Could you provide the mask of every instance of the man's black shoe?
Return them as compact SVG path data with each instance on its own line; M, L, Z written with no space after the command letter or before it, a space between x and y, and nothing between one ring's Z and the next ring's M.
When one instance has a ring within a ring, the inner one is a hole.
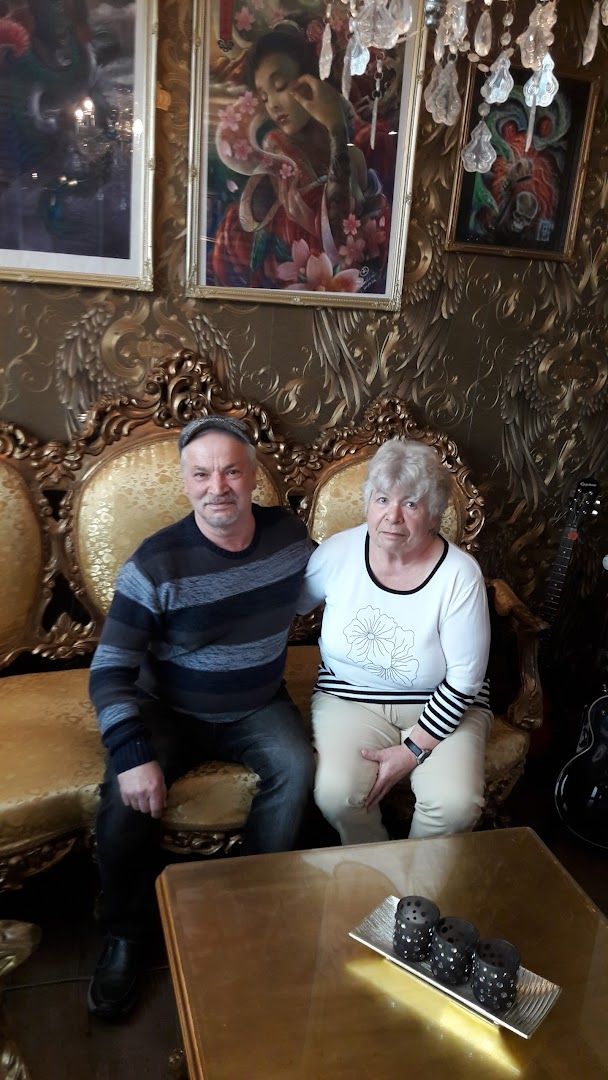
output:
M142 963L142 945L120 937L108 936L89 987L87 1001L89 1011L99 1018L110 1021L122 1019L132 1010L137 1001Z

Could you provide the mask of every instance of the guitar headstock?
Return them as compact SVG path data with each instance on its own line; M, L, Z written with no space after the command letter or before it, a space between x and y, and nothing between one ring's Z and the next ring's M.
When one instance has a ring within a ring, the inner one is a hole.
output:
M600 504L600 485L594 477L589 477L579 481L568 508L566 526L574 534L570 539L575 539L582 522L587 518L592 518L598 516Z

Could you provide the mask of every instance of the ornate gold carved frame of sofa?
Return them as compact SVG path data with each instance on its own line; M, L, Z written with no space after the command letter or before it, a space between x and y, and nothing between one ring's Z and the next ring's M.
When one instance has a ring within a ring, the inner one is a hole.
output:
M424 425L402 399L380 399L371 405L359 423L322 432L310 447L297 446L281 435L262 406L243 400L228 401L207 362L185 351L151 371L142 399L102 399L87 415L81 432L68 443L40 443L12 424L0 424L0 505L4 526L0 539L3 572L0 601L0 666L5 667L24 655L62 663L60 669L8 675L1 680L0 737L3 748L3 790L0 796L0 888L18 887L25 877L55 863L81 838L91 835L104 757L87 691L87 668L65 666L93 651L110 602L117 569L144 537L190 511L181 487L176 445L179 428L194 416L215 413L238 416L250 423L258 448L259 478L255 498L262 503L290 505L304 518L315 541L364 519L360 491L367 461L381 442L396 436L418 438L434 447L452 477L453 496L441 526L445 536L475 553L483 520L483 503L453 440ZM495 720L486 760L488 813L494 814L524 769L530 731L541 724L542 704L536 666L536 637L543 626L500 580L488 581L496 622L516 641L519 660L513 699ZM168 850L206 855L230 849L246 819L258 777L233 763L207 762L173 785L163 820L163 841ZM313 635L319 616L295 622L286 671L287 686L306 719L318 660L317 646L298 644ZM397 790L393 799L406 808L406 796Z

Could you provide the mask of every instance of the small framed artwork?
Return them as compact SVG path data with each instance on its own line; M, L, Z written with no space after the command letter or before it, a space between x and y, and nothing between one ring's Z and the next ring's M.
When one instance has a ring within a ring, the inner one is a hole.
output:
M349 87L343 80L343 60L349 40L349 8L338 0L329 7L333 62L328 79L319 79L319 60L326 23L326 0L197 0L194 13L186 286L187 295L241 300L394 309L400 305L424 52L423 0L413 1L414 20L405 42L383 52L363 49L362 74L353 76Z
M471 128L477 123L484 75L471 66L464 109L457 169L448 224L446 248L451 250L533 258L568 260L572 255L587 165L594 113L598 94L598 81L578 76L564 76L556 72L560 89L549 107L537 108L531 145L525 149L529 112L524 100L523 87L530 75L529 71L512 67L514 86L506 103L492 105L486 120L492 134L492 143L497 155L491 170L485 174L464 172L459 153L469 140Z
M157 0L116 3L94 0L87 3L42 4L34 0L22 0L17 4L7 4L0 20L0 212L0 278L17 281L59 283L150 290L152 286L152 205L157 25Z

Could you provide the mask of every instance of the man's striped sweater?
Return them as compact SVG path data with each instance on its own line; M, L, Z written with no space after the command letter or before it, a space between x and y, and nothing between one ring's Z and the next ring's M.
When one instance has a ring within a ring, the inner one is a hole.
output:
M154 752L140 716L141 691L158 699L172 709L207 721L228 722L245 716L269 703L281 686L288 636L307 561L312 549L304 526L292 513L281 508L254 507L256 530L251 546L240 552L225 551L203 536L192 514L146 539L119 573L116 590L91 667L90 692L104 741L118 773L155 758Z

